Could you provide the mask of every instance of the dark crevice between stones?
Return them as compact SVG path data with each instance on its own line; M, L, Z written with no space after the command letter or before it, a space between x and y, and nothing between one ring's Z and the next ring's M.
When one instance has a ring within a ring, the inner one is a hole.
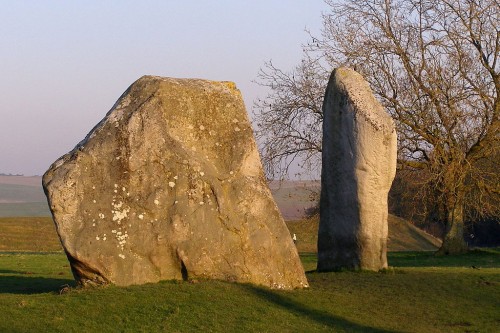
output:
M186 267L182 259L180 260L181 266L181 273L183 281L188 281L188 272Z

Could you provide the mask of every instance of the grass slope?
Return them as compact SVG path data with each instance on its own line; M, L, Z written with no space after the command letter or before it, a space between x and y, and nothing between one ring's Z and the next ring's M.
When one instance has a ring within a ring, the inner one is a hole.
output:
M308 273L310 288L306 290L276 291L249 285L216 281L180 282L171 281L123 288L113 286L86 290L73 289L60 295L58 291L61 286L72 283L69 268L63 254L34 254L18 253L0 254L0 332L7 332L259 332L496 332L500 323L498 312L500 305L500 250L476 251L472 256L439 258L439 267L434 267L435 262L428 262L431 254L411 253L390 253L391 258L400 266L382 273ZM315 255L304 255L303 259L306 266L315 266ZM478 271L469 266L488 262L489 268L483 267Z
M440 241L436 238L426 233L405 220L389 214L388 224L389 228L388 251L436 251L440 245ZM317 252L317 236L319 223L318 216L312 218L295 221L288 221L287 224L291 234L296 233L298 241L296 245L299 252Z
M389 251L434 251L441 246L441 241L433 236L415 226L408 221L390 214L388 219L389 227L389 232L388 247Z

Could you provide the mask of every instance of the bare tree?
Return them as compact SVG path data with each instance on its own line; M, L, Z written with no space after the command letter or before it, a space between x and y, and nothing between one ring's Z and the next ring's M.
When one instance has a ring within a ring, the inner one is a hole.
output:
M353 67L364 76L396 122L399 139L399 167L418 172L420 194L430 193L446 226L441 253L460 253L467 249L463 234L465 212L474 212L479 215L500 214L500 183L498 159L500 137L500 58L500 8L498 0L369 0L363 1L349 0L341 1L325 0L331 10L323 15L324 24L321 38L315 38L305 48L305 64L312 63L318 68L346 65ZM288 108L288 119L294 119L294 114L316 114L317 108ZM261 129L271 128L270 118L264 116L258 119ZM266 102L271 105L278 99L271 93ZM268 79L275 74L272 67L267 67ZM274 109L274 113L281 113L281 109ZM284 135L279 133L277 141Z
M292 164L298 162L307 171L317 172L320 168L321 161L322 123L323 119L322 106L323 95L325 87L325 72L318 61L306 56L292 72L285 72L278 68L270 61L265 66L259 73L259 83L270 88L271 93L264 99L260 99L255 102L254 107L257 111L254 115L254 119L258 127L257 132L258 141L261 145L263 161L268 177L274 179L283 177L287 175Z

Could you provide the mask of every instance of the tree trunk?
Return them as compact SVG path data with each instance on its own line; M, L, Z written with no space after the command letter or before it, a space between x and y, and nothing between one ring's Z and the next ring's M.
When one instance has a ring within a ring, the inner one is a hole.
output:
M437 254L440 255L461 254L468 251L468 246L464 239L464 227L463 204L463 198L453 200L453 204L449 205L448 207L446 226L446 231L441 248L438 250Z

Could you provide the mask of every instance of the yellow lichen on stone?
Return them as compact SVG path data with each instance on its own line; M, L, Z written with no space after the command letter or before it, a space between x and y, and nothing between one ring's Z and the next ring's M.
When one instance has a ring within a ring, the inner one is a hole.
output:
M231 90L238 90L235 83L230 81L222 81L221 83L223 84Z

